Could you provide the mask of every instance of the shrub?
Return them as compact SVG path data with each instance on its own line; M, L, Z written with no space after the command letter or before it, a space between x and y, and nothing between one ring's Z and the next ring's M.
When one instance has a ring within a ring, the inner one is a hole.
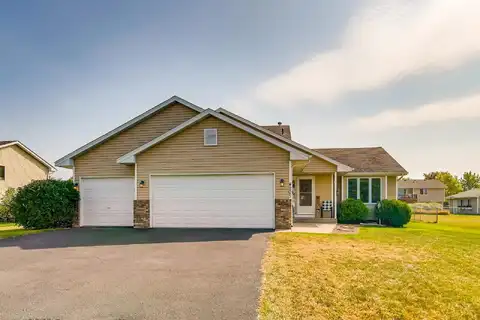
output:
M11 207L15 222L27 229L39 229L65 227L71 227L75 216L76 208L76 204L79 199L79 193L75 189L72 181L67 181L48 179L50 180L42 180L34 181L27 185L19 189L13 199Z
M411 219L412 211L411 207L406 203L402 201L396 200L383 200L379 202L375 208L375 213L377 218L381 219L382 224L395 227L401 227L408 223Z
M0 222L13 222L14 218L11 209L11 204L16 191L14 188L8 188L5 192L0 202Z
M340 209L338 219L340 223L358 223L365 220L369 214L369 210L365 204L361 200L355 199L345 199L340 205Z

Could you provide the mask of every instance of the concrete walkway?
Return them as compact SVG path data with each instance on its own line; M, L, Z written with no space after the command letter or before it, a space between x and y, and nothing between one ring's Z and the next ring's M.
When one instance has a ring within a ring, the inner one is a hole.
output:
M278 232L291 232L310 233L329 234L333 233L337 225L334 223L294 223L293 227L289 230L282 230Z

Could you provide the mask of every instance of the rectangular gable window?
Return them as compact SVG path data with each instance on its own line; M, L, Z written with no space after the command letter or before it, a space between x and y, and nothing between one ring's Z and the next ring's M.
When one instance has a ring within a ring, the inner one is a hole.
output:
M0 180L5 180L5 166L0 166Z
M381 179L379 178L372 178L371 182L372 186L372 195L371 202L374 203L378 203L381 199Z
M216 146L217 144L217 129L204 129L204 145L207 146Z
M357 179L348 179L348 198L355 199L357 199Z

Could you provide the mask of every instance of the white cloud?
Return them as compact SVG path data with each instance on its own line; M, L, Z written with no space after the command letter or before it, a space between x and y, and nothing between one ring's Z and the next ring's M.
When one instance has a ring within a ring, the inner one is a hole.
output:
M403 108L399 109L387 110L375 115L368 117L360 118L353 121L353 127L371 131L380 131L400 127L413 127L429 123L444 122L463 119L471 119L480 118L480 94L471 96L418 106L412 109Z
M302 101L310 101L320 103L329 102L350 92L375 89L385 86L409 75L435 70L449 70L480 56L480 43L477 32L480 28L480 0L437 0L405 1L392 1L378 1L364 9L351 19L337 49L321 53L284 73L274 77L260 84L255 90L254 99L281 107L291 107Z

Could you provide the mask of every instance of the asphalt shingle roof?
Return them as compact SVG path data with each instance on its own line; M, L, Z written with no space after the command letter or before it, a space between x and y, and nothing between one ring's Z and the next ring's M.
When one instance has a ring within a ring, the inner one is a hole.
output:
M427 180L410 179L408 180L402 180L398 182L398 186L401 188L445 188L445 186L441 181L433 179Z
M0 141L0 146L8 144L15 142L17 141Z
M458 199L463 198L461 199L468 198L476 198L480 197L480 189L473 189L463 192L447 197L447 199Z
M267 126L262 126L262 127L279 135L281 135L286 138L291 139L291 133L290 126L288 125L271 125ZM283 128L283 132L282 130Z
M393 172L402 174L406 174L408 173L386 150L381 147L368 147L364 148L330 148L312 149L326 156L351 167L354 168L353 172Z

